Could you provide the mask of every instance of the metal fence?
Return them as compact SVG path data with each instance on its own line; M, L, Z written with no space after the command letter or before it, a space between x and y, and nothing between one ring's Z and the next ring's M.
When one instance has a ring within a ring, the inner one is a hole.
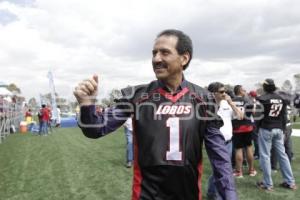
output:
M22 103L20 102L9 101L2 97L0 97L0 143L2 143L5 138L11 133L16 131L19 127L20 122L22 121L23 117Z

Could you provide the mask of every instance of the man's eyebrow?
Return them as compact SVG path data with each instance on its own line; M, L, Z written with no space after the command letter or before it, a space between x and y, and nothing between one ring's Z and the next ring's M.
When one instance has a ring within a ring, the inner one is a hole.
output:
M171 52L171 50L167 48L160 48L152 50L154 51L158 52L156 51L167 52Z
M154 49L153 48L152 53L163 52L171 52L171 50L166 48L157 48L159 49Z

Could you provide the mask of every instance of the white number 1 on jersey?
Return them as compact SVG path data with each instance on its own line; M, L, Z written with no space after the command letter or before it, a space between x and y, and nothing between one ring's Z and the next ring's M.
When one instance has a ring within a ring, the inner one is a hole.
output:
M166 153L166 160L182 161L182 153L180 150L180 144L179 119L178 117L170 117L166 122L167 127L169 127L169 149Z

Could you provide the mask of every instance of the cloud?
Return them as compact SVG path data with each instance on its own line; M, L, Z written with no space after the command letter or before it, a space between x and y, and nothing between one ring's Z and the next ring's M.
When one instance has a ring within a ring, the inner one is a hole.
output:
M0 0L0 4L2 2L8 2L12 4L15 4L19 6L25 6L23 7L33 6L36 1L37 0Z
M130 85L145 83L149 82L155 78L151 66L151 52L154 39L159 32L167 28L175 28L180 29L187 33L193 40L195 52L193 61L185 73L186 78L196 83L204 86L213 81L219 81L232 84L243 84L248 88L253 88L255 83L267 77L274 77L280 85L286 79L292 79L293 74L299 73L300 29L300 3L295 0L281 1L277 0L231 1L209 1L189 0L184 2L179 0L153 1L130 0L126 1L116 0L109 1L87 0L41 0L37 1L29 0L16 0L12 1L0 1L0 61L1 71L0 80L8 83L15 82L27 98L49 91L47 76L48 70L52 69L57 92L62 96L72 99L72 90L79 81L89 77L96 72L101 78L101 93L100 97L104 97L112 88L120 88Z
M7 10L0 10L0 24L5 25L17 20L18 20L17 16Z

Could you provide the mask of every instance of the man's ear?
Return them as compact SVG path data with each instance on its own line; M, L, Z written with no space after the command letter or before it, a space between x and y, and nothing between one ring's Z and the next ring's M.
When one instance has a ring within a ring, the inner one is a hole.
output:
M190 58L190 54L187 52L182 55L181 56L181 62L182 66L184 66L189 62Z

